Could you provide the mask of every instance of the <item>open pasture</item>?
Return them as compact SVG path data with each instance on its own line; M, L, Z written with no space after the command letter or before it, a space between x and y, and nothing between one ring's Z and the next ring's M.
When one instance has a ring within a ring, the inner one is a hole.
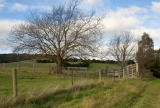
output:
M58 87L63 88L68 86L71 85L71 77L69 76L62 76L54 74L51 74L51 76L48 72L49 70L49 66L53 66L56 64L44 63L35 63L30 61L26 62L27 61L23 62L7 63L0 64L0 96L11 96L12 94L12 72L13 68L17 68L18 70L18 93L22 95L24 95L27 93L33 92L33 93L37 94L42 90L48 87L52 89L53 88ZM104 69L107 64L104 64L95 63L91 64L88 70L88 72L94 72L99 70L97 69ZM97 78L93 79L87 78L74 78L74 83L77 83L88 80L92 81L96 81L99 79ZM119 67L117 65L113 65L108 64L109 65L112 67L110 68L115 68Z
M96 78L74 77L74 85L72 85L71 76L60 75L52 74L48 74L48 69L49 65L53 65L55 64L41 63L35 63L30 61L26 62L27 61L23 62L13 63L0 64L0 103L7 103L8 107L14 103L14 108L67 108L71 108L69 107L76 108L159 108L160 92L159 94L160 85L159 87L160 80L155 78L151 78L137 79L118 79L114 80L110 78L102 78L102 81L99 81L98 77ZM12 69L16 67L20 68L17 75L18 85L18 103L15 104L13 100L10 100L12 96ZM105 68L107 64L93 63L89 66L88 72L94 72ZM108 64L111 69L118 69L117 65ZM35 70L33 70L33 66L35 66Z

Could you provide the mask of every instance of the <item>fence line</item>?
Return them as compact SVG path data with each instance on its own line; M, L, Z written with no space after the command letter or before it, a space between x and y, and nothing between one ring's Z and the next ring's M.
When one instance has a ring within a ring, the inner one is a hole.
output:
M73 76L76 77L91 77L89 78L94 77L99 77L100 81L102 78L103 77L113 77L114 79L117 78L135 78L139 77L138 66L137 62L136 64L129 65L122 69L116 70L100 69L99 71L95 72L92 73L88 72L88 68L73 67L69 67L65 70L68 70L73 71ZM68 71L67 73L66 71L67 75L71 75Z
M123 78L134 78L139 77L138 66L137 62L136 64L129 65L122 69L114 70L109 70L109 67L105 69L100 69L96 71L89 71L87 67L64 67L63 70L63 75L66 76L71 76L72 74L72 70L73 72L73 77L91 78L96 78L103 79L101 78L106 77ZM32 63L34 64L30 64L30 66L29 70L27 65L25 66L20 65L22 64L17 64L13 67L16 67L19 72L23 71L30 72L47 72L49 74L56 74L57 77L56 68L53 64L52 66L52 64L46 65L46 69L44 66L44 70L40 65L36 64ZM7 71L11 69L7 68L8 67L4 62L1 66L2 71ZM9 66L10 68L12 67L10 66ZM27 71L26 69L27 67ZM100 73L102 74L99 74Z

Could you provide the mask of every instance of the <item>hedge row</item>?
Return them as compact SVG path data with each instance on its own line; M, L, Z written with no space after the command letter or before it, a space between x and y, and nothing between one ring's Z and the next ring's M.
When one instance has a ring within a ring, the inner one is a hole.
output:
M39 63L53 63L55 61L44 59L37 59L36 62Z

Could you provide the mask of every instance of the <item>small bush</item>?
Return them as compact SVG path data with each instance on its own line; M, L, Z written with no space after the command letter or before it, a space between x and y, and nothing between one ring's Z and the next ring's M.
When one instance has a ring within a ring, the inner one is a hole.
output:
M37 59L36 62L39 63L53 63L53 61L52 60L42 59Z
M135 61L132 60L128 60L127 63L128 65L135 64Z
M150 70L153 72L153 76L158 77L156 78L160 78L160 73L159 69L153 68Z

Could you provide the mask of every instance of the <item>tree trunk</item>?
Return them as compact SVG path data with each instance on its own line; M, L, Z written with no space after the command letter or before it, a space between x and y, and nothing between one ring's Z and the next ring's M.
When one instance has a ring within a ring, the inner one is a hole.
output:
M118 63L120 64L120 67L122 71L124 68L123 62Z
M62 74L62 60L59 56L57 59L57 70L56 70L58 74Z
M126 65L125 61L122 61L121 67L122 71L124 69Z
M140 78L143 78L144 76L144 69L143 62L139 62L139 70Z

